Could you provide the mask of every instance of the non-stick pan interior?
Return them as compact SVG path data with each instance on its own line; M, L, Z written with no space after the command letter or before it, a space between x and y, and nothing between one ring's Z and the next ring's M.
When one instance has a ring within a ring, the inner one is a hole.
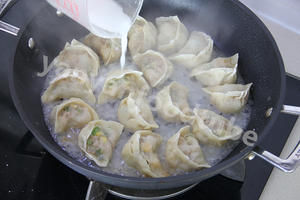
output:
M163 0L159 1L151 0L145 0L141 13L141 15L154 22L155 17L162 16L178 15L189 30L201 30L212 36L217 47L229 56L238 52L240 57L239 62L239 71L247 83L254 82L251 93L254 103L248 130L255 130L259 135L259 139L272 134L267 132L272 123L278 114L282 103L285 84L283 63L273 38L263 24L246 8L236 1L206 0L189 0L184 1L176 0ZM43 87L44 79L35 75L43 69L42 55L47 55L50 62L64 46L66 41L70 41L74 38L79 39L89 32L68 18L56 16L56 11L46 4L39 14L26 26L17 46L14 61L9 78L11 93L18 111L28 127L48 151L68 166L90 178L114 185L133 188L157 189L176 187L197 182L212 176L237 162L250 152L251 148L241 143L224 161L214 167L189 174L173 177L155 179L149 178L135 178L123 177L100 172L74 160L55 143L44 122L40 98ZM265 118L265 112L269 107L274 107L271 118ZM35 47L32 51L27 44L31 36L35 41Z

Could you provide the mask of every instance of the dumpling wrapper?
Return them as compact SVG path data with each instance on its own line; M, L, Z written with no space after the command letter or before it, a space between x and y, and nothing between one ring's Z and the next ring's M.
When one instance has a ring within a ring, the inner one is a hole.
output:
M121 46L121 39L119 38L102 38L92 34L92 32L85 37L84 42L87 46L91 47L101 58L106 66L120 59L122 51Z
M207 87L203 89L208 95L209 93L211 103L220 111L224 113L236 113L241 111L247 102L248 100L250 89L252 85L252 83L246 85L238 84L226 84L221 86L217 86Z
M41 98L43 104L48 103L49 103L62 99L67 99L73 97L75 97L83 99L83 100L94 104L96 100L95 96L94 96L90 82L88 77L86 73L82 71L74 69L65 69L61 74L51 81L49 86L45 92L43 94Z
M169 58L171 61L184 66L190 69L199 65L200 64L207 62L211 59L212 52L213 48L213 41L210 36L202 32L198 32L194 31L195 32L192 32L190 37L184 47L178 51L175 55L170 56Z
M200 146L195 136L191 131L190 126L186 126L182 128L181 128L177 133L170 138L168 140L166 146L166 160L171 168L175 169L179 169L188 172L186 171L198 170L202 168L209 168L210 166L206 161Z
M191 76L196 78L202 85L209 86L213 86L236 83L237 78L238 56L238 54L236 54L231 57L225 58L220 57L215 59L208 63L199 66L194 68L191 73Z
M134 133L126 144L123 148L122 153L122 157L126 163L128 165L136 169L141 173L149 177L165 177L169 175L163 168L161 164L157 154L157 150L162 142L162 137L159 135L148 130L141 130L143 131L138 131Z
M155 129L159 127L154 120L149 104L144 96L140 94L130 93L130 95L126 98L121 101L118 110L118 118L121 124L122 123L125 127L125 128L132 132L134 132L138 130L150 130Z
M180 84L177 82L172 82L171 84L165 87L160 91L157 93L156 100L156 109L160 117L169 122L186 122L192 119L192 111L188 103L188 89L184 86Z
M113 151L122 133L124 127L120 123L112 121L96 120L88 123L80 132L78 136L78 144L81 150L85 153L87 157L95 162L98 166L102 167L106 167L110 161L112 156Z
M98 99L98 104L102 104L117 99L121 99L127 95L132 92L147 93L150 89L150 87L146 81L143 77L143 73L139 71L129 70L117 70L112 72L107 76L102 91L99 96Z
M172 16L168 17L160 17L156 18L156 23L158 31L157 42L157 50L167 55L173 54L174 53L180 50L185 44L188 38L188 31L183 23L181 23L178 17L179 16Z
M137 55L133 57L133 59L136 65L140 68L149 84L153 87L156 87L162 85L171 75L173 71L173 64L166 58L160 53L152 50L149 50L142 54L137 54Z
M89 75L93 77L97 76L100 65L99 57L97 55L92 49L85 45L74 39L73 39L71 43L71 44L67 42L64 48L59 54L53 61L53 65L57 67L78 69L85 72Z
M53 124L54 122L55 132L58 133L63 133L71 128L81 128L91 121L99 119L98 115L93 108L86 103L82 100L78 98L71 98L54 107L51 113L51 120Z
M217 114L212 111L204 109L198 109L194 109L195 118L191 125L192 125L193 131L199 141L220 146L229 140L237 140L240 138L243 131L240 127L234 125L227 119Z
M138 16L135 22L131 28L128 33L128 48L130 52L132 57L137 54L142 53L150 49L152 49L156 46L157 32L156 27L150 22L146 21L143 17L139 16Z

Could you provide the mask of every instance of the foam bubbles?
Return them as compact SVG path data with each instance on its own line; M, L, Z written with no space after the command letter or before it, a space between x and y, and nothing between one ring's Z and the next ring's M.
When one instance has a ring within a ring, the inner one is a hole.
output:
M50 123L50 114L53 107L60 102L53 104L43 105L45 120L51 134L56 142L73 158L93 168L107 172L124 176L141 176L138 171L128 166L123 160L121 154L122 148L129 139L132 134L125 130L122 134L113 153L112 159L107 167L103 168L98 167L94 162L87 158L77 145L77 137L80 131L79 129L73 129L64 134L55 134L53 124ZM173 74L170 78L164 85L168 85L171 81L176 81L186 86L189 90L188 100L191 108L202 108L211 110L219 114L221 114L216 108L211 105L207 96L203 91L200 83L194 80L189 77L189 72L185 67L175 65ZM160 127L153 132L161 134L160 135L164 138L159 150L159 157L164 167L168 168L165 159L165 149L167 140L181 128L188 124L180 123L169 123L160 118L155 110L155 97L157 93L161 88L157 89L152 89L150 94L148 96L148 100L150 104L155 120ZM220 147L205 144L201 144L203 152L209 164L215 165L227 156L239 142L229 142ZM120 100L116 100L102 105L91 105L99 115L100 119L118 121L117 112ZM120 69L120 64L117 62L106 67L102 66L100 69L98 77L94 78L91 80L94 93L97 98L101 91L108 73L113 70ZM232 115L226 114L222 114L223 116L230 120L234 121L234 123L244 129L247 125L250 118L251 110L249 102L241 113ZM130 59L127 59L125 69L130 69L137 70L136 66L134 66ZM45 83L45 89L49 84L49 82L54 78L55 74L52 70L48 75L47 80ZM214 53L214 57L223 56L220 52L215 50ZM237 83L244 83L240 75ZM177 171L174 173L178 174L183 172Z

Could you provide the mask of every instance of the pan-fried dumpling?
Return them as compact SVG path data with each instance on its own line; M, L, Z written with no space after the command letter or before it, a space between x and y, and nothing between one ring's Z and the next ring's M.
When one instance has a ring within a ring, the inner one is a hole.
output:
M90 48L85 45L74 39L73 39L70 45L68 42L67 42L64 48L54 60L53 65L57 67L68 68L72 68L76 69L81 70L94 77L98 75L98 71L100 66L99 58L95 52Z
M192 31L190 38L182 49L174 55L170 56L169 59L174 62L178 64L182 65L188 68L192 68L197 66L210 60L213 48L213 41L210 36L202 32L198 32L194 31L193 33Z
M144 93L148 92L150 89L149 85L143 77L143 73L139 71L129 70L117 70L112 72L107 76L102 91L99 96L98 99L98 103L101 104L117 99L121 99L127 95L131 92L135 92Z
M104 65L107 65L116 61L120 59L121 55L121 39L119 38L102 38L92 34L91 32L90 34L85 37L84 42L86 45L90 47L100 56L104 63Z
M205 159L200 146L195 136L191 131L190 126L186 126L182 128L177 132L177 133L170 138L168 139L166 147L166 160L171 168L176 169L180 169L184 171L186 171L197 170L203 168L209 168L210 166Z
M54 124L56 133L62 133L66 131L71 128L81 128L91 121L96 120L99 118L97 114L92 107L91 107L82 100L78 98L71 98L54 107L51 113L51 120Z
M184 86L176 82L172 82L171 84L165 87L159 92L157 93L156 100L156 109L160 117L169 122L185 122L189 121L192 117L192 112L189 106L188 101L188 89Z
M119 123L112 121L95 120L88 123L81 131L78 136L78 144L81 150L85 153L87 157L94 161L98 166L102 167L106 167L111 159L114 148L123 130L123 126Z
M132 132L134 132L138 130L150 130L155 129L159 127L154 120L151 110L151 109L145 97L142 95L134 93L130 93L128 97L122 100L119 106L118 111L118 118L121 123L125 126L125 128Z
M185 44L188 38L188 31L183 23L182 24L177 16L171 16L169 17L160 17L156 18L156 23L158 31L157 42L157 49L161 52L167 55L173 54L174 53L181 49Z
M148 130L141 130L143 131L138 131L134 133L126 144L123 148L122 153L122 157L127 164L128 165L136 169L141 173L149 177L165 177L169 175L163 168L161 164L157 154L157 150L162 142L162 137L159 135Z
M217 58L210 62L199 66L193 69L190 76L194 77L201 82L201 84L205 85L206 86L215 86L219 85L235 83L237 78L238 55L239 54L236 54L231 57L225 58L219 57L221 58Z
M137 54L137 55L133 57L133 59L137 66L140 68L149 84L153 87L159 86L163 84L171 75L173 71L173 66L171 62L160 53L152 50L149 50L142 54Z
M203 89L205 92L209 94L211 103L216 106L218 110L224 113L236 113L242 110L242 109L247 102L249 95L249 93L252 83L246 85L238 84L227 84L220 86L216 86L208 87Z
M75 97L80 98L86 101L91 103L95 103L96 99L93 93L90 82L86 73L82 71L74 69L65 69L59 76L52 80L49 86L42 96L41 99L42 99L42 103L49 103L53 102L57 100L71 98L71 97Z
M236 126L235 126L228 120L220 115L217 114L212 111L204 109L198 109L194 109L195 118L193 122L192 123L193 132L196 136L198 140L204 143L208 143L217 145L221 145L224 143L229 140L238 140L240 137L243 131L240 127Z
M138 16L135 22L131 28L128 33L128 47L131 54L131 56L133 56L139 53L143 53L148 50L154 48L156 44L157 31L155 26L150 22L146 21L143 17Z

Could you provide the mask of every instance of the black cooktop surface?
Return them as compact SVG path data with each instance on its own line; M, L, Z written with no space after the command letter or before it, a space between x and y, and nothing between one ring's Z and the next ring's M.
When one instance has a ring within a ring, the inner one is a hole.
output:
M66 167L46 152L27 129L18 115L10 97L7 78L7 72L13 57L13 53L17 42L16 38L0 31L0 43L1 47L0 56L0 199L23 199L28 200L37 199L50 200L59 199L84 199L89 183L88 179ZM251 161L245 161L245 176L242 180L238 181L219 175L202 182L191 190L173 199L188 199L211 200L219 199L242 200L253 200L258 199L267 181L273 167L257 157ZM272 138L264 141L261 146L276 155L279 155L296 121L297 117L284 114L280 114L279 118L272 129ZM2 19L7 22L15 25L21 27L28 22L41 5L37 4L34 9L26 7L31 2L38 2L34 0L20 0L8 12ZM287 76L287 88L285 104L296 105L300 103L300 80ZM109 194L106 199L120 199ZM25 8L27 12L22 12Z

